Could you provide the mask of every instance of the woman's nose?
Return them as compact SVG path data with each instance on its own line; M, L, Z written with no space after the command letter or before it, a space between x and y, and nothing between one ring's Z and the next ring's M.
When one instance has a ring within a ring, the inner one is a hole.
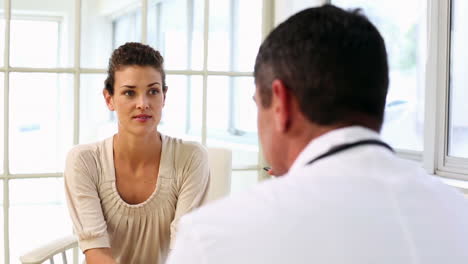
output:
M149 109L149 101L145 96L141 96L138 101L137 108L139 109L146 110L144 109Z

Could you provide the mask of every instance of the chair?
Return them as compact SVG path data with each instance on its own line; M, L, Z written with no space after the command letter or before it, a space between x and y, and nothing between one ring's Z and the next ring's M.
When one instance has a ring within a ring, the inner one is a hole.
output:
M208 148L208 156L209 164L211 175L210 183L207 195L203 203L203 205L211 201L216 200L229 194L231 186L232 157L232 151L227 149L221 148Z
M232 154L230 150L221 148L208 148L208 155L211 177L208 192L203 204L209 203L209 202L220 198L229 194L231 182L232 158ZM19 257L22 264L41 264L48 260L50 264L54 264L54 256L56 257L60 255L64 264L68 264L67 260L66 251L72 249L73 253L73 262L70 263L78 264L78 243L76 237L72 235L70 235L47 243Z
M73 251L73 263L78 264L78 242L75 236L71 235L64 237L47 243L42 246L35 249L19 257L22 264L39 264L49 260L51 264L54 264L54 256L61 254L62 261L64 264L68 263L66 252L67 250L72 249Z

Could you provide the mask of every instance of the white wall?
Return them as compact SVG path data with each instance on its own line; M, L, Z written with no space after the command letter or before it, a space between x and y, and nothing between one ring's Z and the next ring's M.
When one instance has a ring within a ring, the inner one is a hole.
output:
M43 0L39 1L35 0L13 0L12 3L12 10L35 11L33 12L41 11L49 13L51 12L60 13L68 13L74 10L74 1L68 0Z

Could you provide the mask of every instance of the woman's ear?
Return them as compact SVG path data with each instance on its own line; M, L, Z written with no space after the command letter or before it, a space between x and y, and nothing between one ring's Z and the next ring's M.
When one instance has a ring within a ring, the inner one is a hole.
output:
M110 111L115 111L113 99L113 98L112 94L111 96L108 90L107 89L103 89L103 95L105 99L105 101L107 106Z
M165 102L168 89L168 86L165 86L163 89L163 96L164 94L163 99L163 108L165 106Z

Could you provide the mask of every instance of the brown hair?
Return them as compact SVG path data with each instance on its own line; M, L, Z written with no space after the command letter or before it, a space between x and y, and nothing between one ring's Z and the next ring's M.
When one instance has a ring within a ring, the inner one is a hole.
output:
M165 72L163 66L164 60L159 51L154 50L153 48L147 45L139 43L133 42L128 42L114 50L109 60L108 69L108 75L104 83L105 84L105 88L109 93L111 95L115 94L114 93L115 72L125 66L130 66L134 65L141 66L150 66L160 72L162 77L162 81L163 93L165 94L167 90L165 79Z

